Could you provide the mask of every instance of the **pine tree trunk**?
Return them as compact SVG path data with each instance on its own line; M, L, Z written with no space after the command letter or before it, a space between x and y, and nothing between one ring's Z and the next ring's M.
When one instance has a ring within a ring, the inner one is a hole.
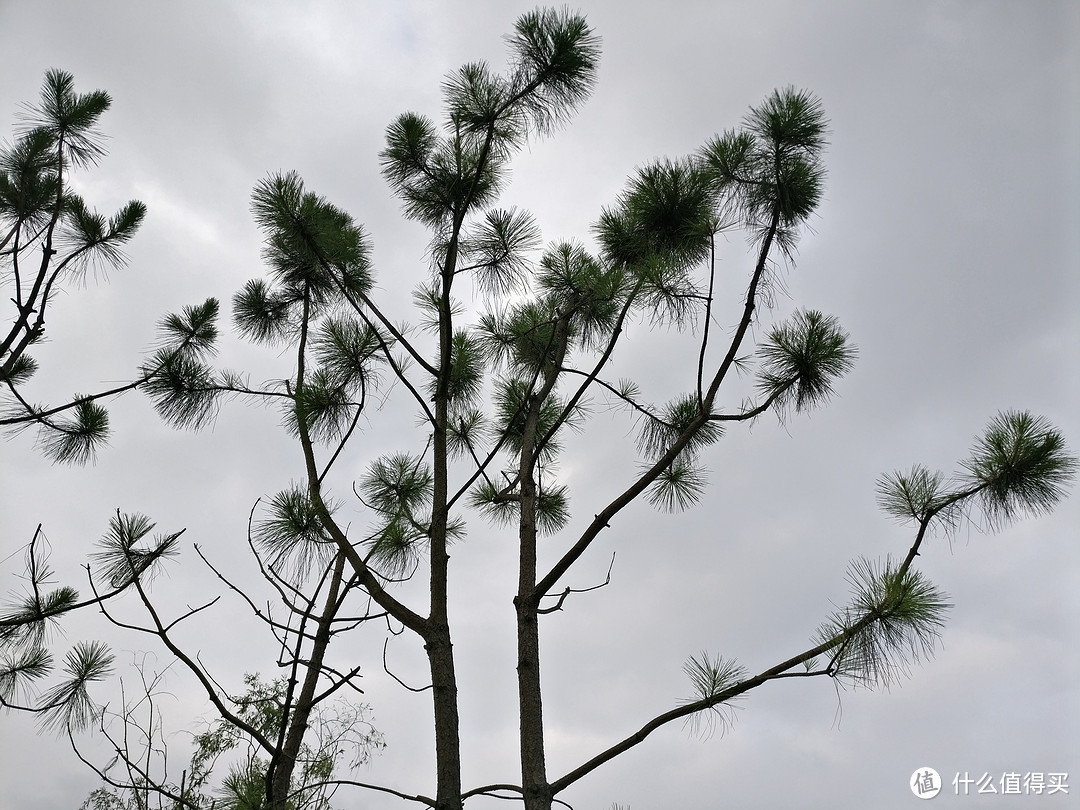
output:
M531 599L516 599L518 634L518 663L517 667L519 691L520 753L524 804L525 810L551 810L551 801L547 779L539 659L539 641L537 615Z
M525 425L519 471L520 484L519 569L518 595L515 599L517 626L520 754L524 810L551 810L550 788L547 782L539 649L538 606L535 594L537 570L537 492L534 452L541 397L533 397Z
M433 687L434 723L435 736L437 789L435 810L462 810L458 704L456 676L449 630L445 625L425 645L428 656Z
M461 810L462 804L458 700L455 666L448 619L449 561L447 536L448 512L448 463L447 426L449 422L449 381L451 370L451 348L453 331L450 292L456 260L456 238L452 238L442 279L443 284L440 302L440 371L435 396L435 422L432 447L433 471L432 516L430 531L430 611L425 641L432 681L437 781L436 810Z
M288 727L283 744L272 761L268 789L268 810L286 810L297 758L303 743L314 701L322 665L331 636L331 628L338 604L339 591L343 580L345 565L345 556L338 553L323 613L320 617L301 689L288 720Z

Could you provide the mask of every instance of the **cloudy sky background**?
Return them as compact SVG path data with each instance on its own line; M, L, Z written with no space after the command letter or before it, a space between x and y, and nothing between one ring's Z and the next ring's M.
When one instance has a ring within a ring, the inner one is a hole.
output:
M550 775L559 776L691 693L681 664L702 649L734 658L755 673L805 648L822 618L846 599L845 568L854 557L906 553L912 535L876 510L873 487L880 473L921 463L951 472L986 422L1001 408L1029 409L1050 418L1080 448L1080 8L1069 2L677 2L665 4L586 0L578 5L604 40L599 84L570 126L521 153L502 203L531 209L547 239L590 239L590 226L637 165L689 153L779 86L794 85L818 94L831 121L826 197L764 324L804 305L836 315L860 348L859 362L828 407L780 426L772 416L731 432L707 457L713 487L699 508L672 518L639 506L622 514L565 583L580 588L599 583L617 550L611 585L574 599L542 623ZM76 183L89 202L107 213L134 197L150 207L125 269L56 300L35 395L53 401L129 378L163 314L214 295L225 303L247 279L261 275L260 238L247 210L252 185L272 171L296 169L309 187L351 212L372 237L380 297L396 318L408 318L409 291L426 272L424 231L403 219L377 169L385 126L408 109L440 118L440 78L467 60L503 61L502 36L532 3L506 2L252 2L7 2L0 3L0 109L9 127L51 66L71 71L78 90L107 89L115 100L102 122L111 155ZM972 525L924 550L921 567L956 602L938 654L890 692L837 691L829 681L779 681L740 701L733 729L705 740L674 724L562 795L577 808L646 808L909 807L911 771L927 764L942 773L1068 772L1080 794L1077 497L1051 515L990 536ZM301 454L278 429L276 414L233 402L203 434L175 433L160 423L145 399L131 394L113 405L114 441L91 468L58 469L36 457L30 435L0 443L0 593L18 590L19 550L42 521L60 574L72 581L115 508L150 514L164 531L179 530L240 579L251 577L243 531L252 503L301 476ZM476 520L452 562L466 785L516 780L512 545ZM345 660L367 662L363 686L389 747L359 778L413 792L433 791L429 697L405 692L380 670L381 637L375 631L342 646ZM25 717L0 719L0 804L27 810L76 809L96 782L62 741L38 737ZM573 533L618 490L635 459L626 421L597 403L589 432L559 468L572 489ZM237 686L244 671L272 672L273 648L254 630L242 605L227 599L183 634L221 680ZM634 373L653 402L689 387L695 357L679 353L680 335L634 325L612 375ZM424 445L394 394L347 459L351 477L381 452ZM221 588L189 549L155 589L166 606L205 601ZM719 324L735 323L751 259L736 234L721 252ZM98 615L69 621L63 643L87 636L109 639L123 664L154 640L110 630ZM222 342L222 365L250 369L255 380L288 373L288 359L246 348L230 338ZM210 716L190 678L174 668L165 707L175 725ZM935 801L948 806L1064 807L1069 797L953 797L949 786ZM422 649L404 636L390 647L395 673L417 685L426 677ZM403 807L392 797L342 793L341 807Z

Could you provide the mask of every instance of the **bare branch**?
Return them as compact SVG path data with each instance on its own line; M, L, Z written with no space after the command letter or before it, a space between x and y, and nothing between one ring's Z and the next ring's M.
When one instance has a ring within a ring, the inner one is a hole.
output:
M384 640L382 660L384 671L389 675L400 685L409 691L417 693L426 691L433 688L433 684L418 688L410 686L389 670L387 662L387 648L389 640L388 638Z
M579 589L573 589L568 586L564 590L559 596L556 604L550 607L536 610L538 614L545 614L561 610L563 604L568 596L573 593L583 593L599 589L609 584L611 579L611 573L615 559L615 553L613 552L611 561L604 582L590 587Z

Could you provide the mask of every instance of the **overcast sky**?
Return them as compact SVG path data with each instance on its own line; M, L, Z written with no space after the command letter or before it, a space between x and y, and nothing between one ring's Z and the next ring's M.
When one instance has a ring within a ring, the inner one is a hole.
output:
M1080 6L1068 0L936 2L632 2L585 0L577 4L604 41L595 93L567 127L521 153L502 203L532 210L547 239L590 240L590 226L638 164L691 152L777 88L794 84L820 96L831 123L826 196L765 324L805 305L837 316L861 351L830 406L781 426L770 417L728 435L707 457L713 485L701 506L675 518L638 507L622 514L565 584L596 585L617 550L611 586L578 597L542 622L550 774L557 777L692 693L681 664L704 648L760 671L806 648L822 618L846 599L845 569L852 558L905 554L912 535L876 510L873 491L879 474L921 463L952 473L982 427L1001 409L1029 409L1050 418L1080 448ZM425 233L403 219L377 169L386 124L406 109L440 118L440 78L467 60L503 61L502 37L531 2L64 2L3 0L0 4L0 108L9 134L21 103L36 99L46 69L70 70L80 92L105 88L115 101L101 123L111 155L76 181L87 201L108 213L135 197L150 209L125 269L57 300L35 395L51 401L131 377L161 315L215 295L225 303L246 280L261 275L260 237L249 215L249 191L267 173L296 169L309 187L351 212L372 237L380 298L396 318L408 318L409 290L427 273ZM948 784L936 801L944 806L1066 807L1070 796L953 796L952 776L1067 772L1072 800L1080 792L1079 499L1072 497L1052 515L987 535L974 526L931 543L920 559L922 570L956 602L937 655L891 691L838 690L827 679L776 681L740 700L732 729L705 739L672 725L560 796L579 810L687 808L910 808L909 776L921 765L938 769ZM163 427L144 398L132 395L112 405L115 438L93 467L58 469L37 458L30 435L0 443L0 593L17 590L18 550L43 522L60 572L71 580L115 509L148 513L168 532L187 526L185 554L155 588L166 605L196 604L221 590L189 548L194 541L240 579L250 574L243 532L251 504L302 476L301 456L268 413L233 402L212 429L196 436ZM511 545L477 520L452 562L466 785L517 781ZM413 793L433 791L429 697L406 692L380 670L381 637L373 631L349 646L350 661L366 662L364 690L389 746L360 777ZM33 736L33 723L9 715L0 719L0 806L22 810L75 810L96 783L63 742ZM579 453L568 453L559 470L572 488L573 533L618 490L635 461L624 417L597 407ZM272 672L273 649L253 630L242 605L228 599L183 635L222 681L238 687L244 671ZM694 357L675 354L680 336L635 324L618 363L655 402L685 388ZM379 452L424 446L402 399L392 396L348 461L354 476ZM752 260L736 235L722 254L720 322L734 324ZM108 639L125 668L135 650L155 649L151 638L119 634L94 615L71 621L60 645L85 636ZM167 709L176 725L211 716L185 672L171 671ZM287 374L287 359L251 351L230 338L222 344L222 364L267 376ZM418 645L403 637L390 646L396 674L422 684L426 665ZM404 808L386 796L341 793L341 807Z

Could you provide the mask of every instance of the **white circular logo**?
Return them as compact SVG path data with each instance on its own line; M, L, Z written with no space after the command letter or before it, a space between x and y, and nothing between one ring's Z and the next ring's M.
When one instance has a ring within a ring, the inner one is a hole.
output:
M921 799L930 799L938 795L942 786L941 779L937 771L932 768L923 766L917 769L910 778L909 785L914 795Z

